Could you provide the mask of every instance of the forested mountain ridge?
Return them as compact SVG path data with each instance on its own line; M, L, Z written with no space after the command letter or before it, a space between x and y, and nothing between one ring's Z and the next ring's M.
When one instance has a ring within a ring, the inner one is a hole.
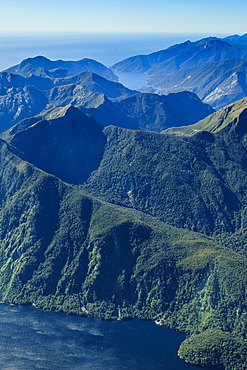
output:
M106 319L123 319L133 317L156 320L160 324L192 334L198 332L199 347L196 334L181 345L180 356L193 363L209 366L223 366L227 369L242 368L246 354L245 306L246 302L246 257L220 245L218 241L204 235L180 228L176 228L137 210L111 204L84 193L80 188L66 184L56 177L36 168L27 161L28 153L24 153L20 143L33 126L48 124L55 137L54 126L63 124L66 117L72 113L78 120L77 125L87 126L88 138L82 133L77 132L77 140L89 140L92 135L101 136L103 131L94 132L92 122L74 107L49 111L44 121L23 122L7 135L10 145L1 140L1 173L1 212L1 237L0 296L3 301L20 304L31 304L46 309L54 309L76 314L93 316ZM209 352L206 357L200 353L202 345L209 349L207 341L215 343L215 351ZM88 161L92 155L92 151L88 145ZM127 135L132 131L119 129ZM117 185L117 180L114 176L111 181ZM200 339L200 333L203 333L204 343ZM164 134L151 134L163 138ZM139 132L146 136L152 133Z
M146 93L135 94L125 99L121 100L115 104L129 117L136 122L136 129L141 129L158 132L161 132L163 126L170 127L181 126L182 121L184 125L189 125L196 121L200 120L200 115L204 118L214 112L211 106L203 103L196 95L187 91L178 93L165 95L161 95Z

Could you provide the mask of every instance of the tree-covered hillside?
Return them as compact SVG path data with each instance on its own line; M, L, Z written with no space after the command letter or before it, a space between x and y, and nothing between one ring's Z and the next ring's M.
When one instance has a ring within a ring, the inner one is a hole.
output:
M190 335L179 348L179 356L192 363L234 370L246 369L247 334L246 309L247 258L246 243L246 185L246 100L218 112L192 126L160 133L130 130L113 126L104 128L73 106L52 109L41 115L21 121L2 135L0 165L1 234L0 255L0 297L2 301L19 304L31 304L46 309L107 319L125 319L133 317L152 320Z
M18 304L29 304L49 310L57 310L80 315L88 315L105 319L125 319L134 317L154 320L163 325L195 335L181 346L180 356L191 362L207 365L223 365L228 369L244 369L241 364L246 352L246 273L247 259L228 248L223 247L213 239L198 233L172 227L157 219L132 209L114 205L84 194L80 189L64 183L59 179L40 170L15 155L16 151L1 140L1 230L0 297L2 301ZM215 343L214 350L205 355L201 351L202 346L209 350L212 337ZM226 351L234 347L234 354ZM203 342L199 339L203 335Z

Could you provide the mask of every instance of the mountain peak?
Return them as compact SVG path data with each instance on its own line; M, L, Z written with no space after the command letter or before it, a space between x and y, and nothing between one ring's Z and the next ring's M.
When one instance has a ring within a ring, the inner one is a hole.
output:
M39 55L39 56L27 58L23 60L20 64L20 68L22 68L27 65L32 64L35 68L35 66L38 67L44 66L52 64L53 66L53 62L49 59L43 56Z
M17 124L12 136L10 134L7 140L21 152L23 159L28 161L43 170L56 176L64 181L74 184L78 184L84 182L92 171L97 168L102 158L106 138L102 131L102 127L92 118L83 113L77 108L71 105L53 109L40 116L25 120L27 122Z
M228 42L221 39L213 38L211 39L205 39L206 42L204 48L208 48L217 47L222 48L222 46L227 46L232 47L232 45L228 43Z
M69 117L71 118L77 115L80 116L84 115L83 114L79 109L70 104L67 105L63 107L53 108L43 114L42 113L42 118L46 120L52 120L57 119L63 117Z

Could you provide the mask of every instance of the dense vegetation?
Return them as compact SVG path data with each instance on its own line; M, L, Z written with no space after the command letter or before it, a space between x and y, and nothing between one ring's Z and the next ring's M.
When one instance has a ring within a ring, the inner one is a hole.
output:
M116 206L85 195L80 189L67 185L59 179L40 170L16 156L8 145L1 141L1 243L0 294L1 300L17 304L31 304L49 310L57 310L80 315L89 315L105 319L126 319L132 317L155 320L159 323L190 334L202 333L206 347L209 352L208 359L204 361L201 352L202 341L196 342L193 335L191 344L187 339L180 349L180 356L191 362L207 365L226 357L229 364L233 363L236 368L240 369L246 335L246 275L247 260L230 249L221 246L211 238L188 230L175 228L133 209ZM235 351L233 355L221 351L222 339L226 346L230 342ZM212 334L216 343L212 352L208 347L207 341L211 342ZM218 331L227 334L217 336ZM241 340L241 347L237 346ZM227 365L229 369L235 368Z
M40 115L23 120L3 134L0 143L0 219L0 300L17 304L31 304L46 309L105 319L127 319L132 317L155 320L159 324L188 333L188 338L180 345L179 356L192 363L234 370L246 369L247 333L247 215L246 144L247 134L246 99L214 114L194 125L158 133L132 130L111 126L105 128L73 106L52 109Z

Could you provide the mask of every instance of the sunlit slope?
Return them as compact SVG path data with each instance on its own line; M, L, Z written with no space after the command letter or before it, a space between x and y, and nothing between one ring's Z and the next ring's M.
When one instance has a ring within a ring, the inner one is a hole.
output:
M235 127L240 131L240 119L242 123L243 121L243 126L245 126L246 118L247 98L244 98L227 106L203 119L195 124L181 127L177 128L170 128L163 132L168 133L179 135L193 135L201 131L207 131L212 133L216 133L226 128Z

